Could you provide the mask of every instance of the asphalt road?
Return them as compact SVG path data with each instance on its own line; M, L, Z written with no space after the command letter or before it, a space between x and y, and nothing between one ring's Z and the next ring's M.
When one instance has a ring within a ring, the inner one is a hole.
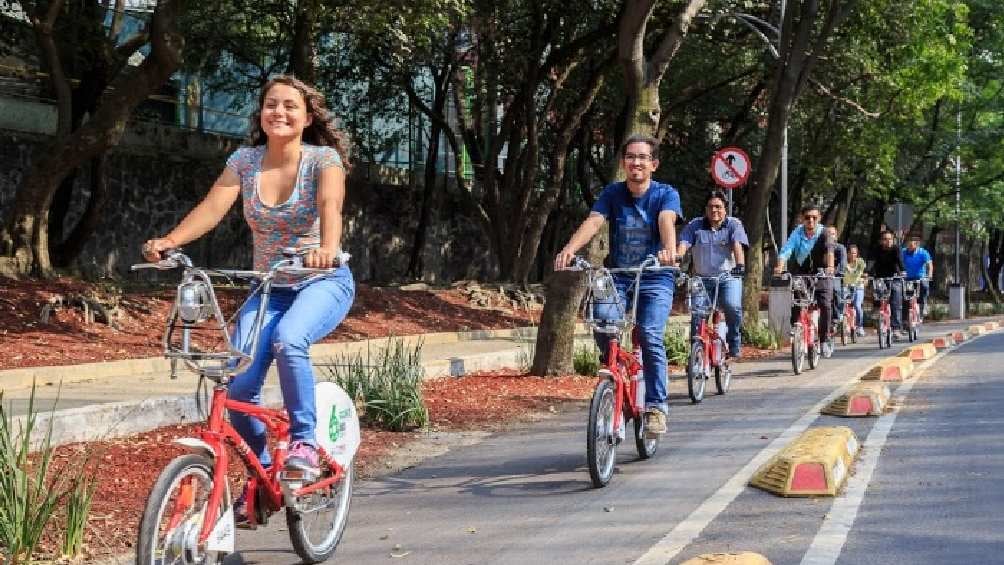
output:
M795 377L784 360L744 364L727 396L709 395L701 405L690 405L684 381L671 382L670 430L653 460L638 461L631 442L621 445L617 472L608 488L592 489L585 466L585 405L568 405L560 415L528 427L494 435L477 445L460 448L393 476L357 484L349 524L333 563L512 564L615 563L678 563L700 553L746 550L760 552L776 564L965 563L1004 563L1002 527L1004 452L1001 406L1004 395L1004 332L961 346L910 384L900 386L899 408L882 418L846 419L818 415L819 404L883 355L871 337L855 347L841 348L817 370ZM865 447L845 493L837 498L785 499L745 486L751 471L808 426L849 425ZM238 552L227 563L297 564L280 515L266 529L238 534Z

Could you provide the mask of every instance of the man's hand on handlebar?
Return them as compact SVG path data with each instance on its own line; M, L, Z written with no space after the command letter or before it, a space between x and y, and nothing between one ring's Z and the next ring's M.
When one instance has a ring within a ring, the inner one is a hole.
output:
M148 240L142 245L142 252L143 256L147 261L154 262L160 261L163 257L163 252L171 249L175 249L179 247L175 241L168 237L156 238Z
M554 271L559 271L567 269L573 262L575 255L574 253L566 249L562 249L555 257L554 266Z
M744 264L738 264L731 270L731 275L737 277L741 277L745 275L746 269Z
M657 255L660 264L664 266L673 266L677 264L678 260L674 249L660 249Z

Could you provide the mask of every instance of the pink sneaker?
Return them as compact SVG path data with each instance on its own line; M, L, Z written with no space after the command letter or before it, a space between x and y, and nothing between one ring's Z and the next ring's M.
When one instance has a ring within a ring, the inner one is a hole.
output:
M295 441L291 445L285 464L285 471L299 471L306 475L314 477L320 474L318 454L314 446L309 443L301 441Z

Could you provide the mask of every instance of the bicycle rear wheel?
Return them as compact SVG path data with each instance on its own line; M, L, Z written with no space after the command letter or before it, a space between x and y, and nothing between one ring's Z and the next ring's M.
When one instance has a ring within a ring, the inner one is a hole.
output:
M804 334L801 323L795 323L792 329L793 331L791 343L791 356L793 371L797 376L802 373L805 356Z
M289 535L295 551L304 563L320 563L330 558L335 552L346 525L350 506L354 474L353 469L350 464L346 469L343 479L327 488L301 497L296 502L295 506L286 506L286 519Z
M809 347L808 352L808 364L810 369L814 369L818 367L822 352L823 347L820 340L820 336L816 332L813 342Z
M693 404L699 403L703 400L707 379L705 372L705 353L703 344L699 341L694 341L691 345L690 355L688 359L687 372L688 392Z
M616 442L613 418L614 410L615 394L614 386L611 381L604 379L598 383L594 392L590 406L587 433L587 461L590 477L594 487L599 488L606 486L612 477L616 455Z
M715 368L715 380L718 395L724 395L729 389L732 377L731 368L725 360L722 360Z
M199 454L186 454L173 459L163 470L151 490L140 524L137 545L137 564L150 565L161 565L175 563L206 565L222 563L225 554L209 551L197 542L204 522L213 483L213 471L214 463L209 457ZM230 507L230 494L228 485L225 489L219 514Z
M634 427L636 448L639 454L639 458L643 460L651 458L657 451L659 444L659 435L650 438L646 437L645 424L644 425L645 415L642 411L634 420Z
M856 316L856 311L853 309L849 309L845 314L845 321L848 321L847 326L850 337L851 343L857 343L858 339L858 329L860 322Z

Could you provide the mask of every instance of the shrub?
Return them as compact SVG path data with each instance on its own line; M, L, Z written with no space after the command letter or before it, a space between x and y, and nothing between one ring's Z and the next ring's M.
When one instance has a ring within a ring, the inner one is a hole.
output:
M360 408L360 417L363 422L378 428L393 431L403 431L424 426L428 421L428 413L422 394L422 385L424 370L421 364L421 341L413 347L406 347L401 339L389 338L386 347L379 349L374 356L368 348L365 357L360 353L338 356L332 364L324 366L328 373L328 379L340 385Z
M690 346L687 328L679 326L672 326L667 328L664 334L664 342L666 350L667 359L670 364L679 365L685 365L689 356Z
M927 319L932 320L942 320L948 318L949 308L947 304L939 303L929 303Z
M573 356L573 366L576 374L591 376L595 376L600 368L600 359L599 352L594 344L583 344L575 349Z
M743 324L741 331L742 340L743 344L760 349L778 349L782 341L780 333L771 329L767 326L758 322L751 322Z

